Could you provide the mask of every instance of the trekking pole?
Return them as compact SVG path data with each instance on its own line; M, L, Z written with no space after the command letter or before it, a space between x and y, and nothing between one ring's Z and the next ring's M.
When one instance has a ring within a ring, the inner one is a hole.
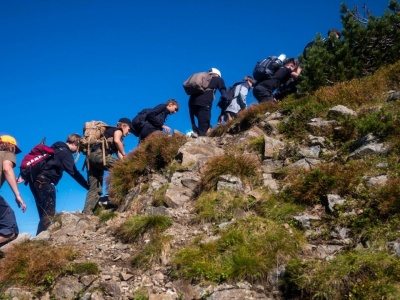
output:
M43 137L40 143L41 144L45 145L46 141L46 137Z

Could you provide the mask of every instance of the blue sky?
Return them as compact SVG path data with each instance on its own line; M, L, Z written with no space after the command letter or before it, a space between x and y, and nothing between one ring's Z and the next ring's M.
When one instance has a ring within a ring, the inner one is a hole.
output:
M246 75L251 75L255 62L267 56L284 53L289 57L296 57L301 54L305 45L319 33L325 36L329 28L342 29L339 12L341 1L331 0L277 1L255 0L251 1L223 0L186 1L182 0L152 1L56 0L2 0L0 4L0 91L1 109L0 134L9 134L15 136L23 152L17 156L18 161L45 136L48 144L65 140L68 134L76 132L81 133L84 122L92 120L101 120L113 126L120 117L133 118L142 108L153 107L171 98L176 99L180 104L180 112L168 118L167 125L182 132L187 132L190 127L187 105L188 98L182 89L182 83L191 73L208 70L212 66L220 70L228 87ZM24 214L17 208L8 184L4 184L0 192L15 210L20 231L35 234L38 221L36 206L28 187L20 185L20 190L28 208ZM57 211L74 211L83 209L86 192L65 173L57 188ZM374 16L381 16L390 0L345 1L349 8L366 3ZM126 149L133 150L137 144L137 138L131 135L124 140ZM212 125L216 123L218 112L214 102ZM83 164L83 155L77 163L79 171ZM256 102L253 96L249 94L248 103Z

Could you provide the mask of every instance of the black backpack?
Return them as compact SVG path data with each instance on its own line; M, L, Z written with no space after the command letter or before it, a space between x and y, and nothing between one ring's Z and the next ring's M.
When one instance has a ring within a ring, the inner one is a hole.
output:
M146 122L147 114L153 110L149 108L146 109L144 109L137 114L132 120L132 133L138 138Z
M261 81L265 80L270 79L279 68L283 66L283 62L276 56L270 56L259 62L258 61L255 67L254 66L253 74L253 78L257 81Z

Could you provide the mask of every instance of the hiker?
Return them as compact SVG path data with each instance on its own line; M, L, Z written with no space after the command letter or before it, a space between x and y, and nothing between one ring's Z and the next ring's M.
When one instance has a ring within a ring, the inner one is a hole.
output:
M340 39L342 34L341 33L339 30L332 28L333 29L329 29L327 34L327 38L323 39L324 42L332 41ZM306 45L303 51L303 58L306 59L308 50L312 48L314 44L314 40L313 40Z
M259 103L266 102L276 102L276 99L274 97L274 92L279 86L282 82L286 82L290 78L297 78L301 72L301 66L296 66L294 58L289 58L284 61L284 66L275 72L271 79L269 79L256 83L253 90L253 94Z
M289 95L297 92L297 86L299 82L300 77L295 78L291 77L285 82L281 83L277 90L276 91L275 96L274 96L277 101L281 101L286 97ZM296 71L300 64L299 59L295 59Z
M131 121L127 118L120 118L116 127L110 127L105 130L104 135L107 140L107 147L104 148L104 154L103 151L102 142L95 143L91 146L90 153L86 156L87 168L87 173L89 188L86 198L83 210L83 214L92 214L98 203L98 201L103 192L103 186L104 172L109 170L114 166L118 159L123 159L126 155L123 143L123 138L127 136L132 129ZM117 158L113 156L114 154L118 157Z
M208 73L212 75L212 78L207 88L203 93L195 95L191 95L189 99L189 113L193 131L196 134L200 136L206 136L209 131L211 127L210 121L211 119L211 115L212 103L214 99L215 95L215 90L218 89L220 93L222 98L226 98L226 88L224 80L221 77L221 72L215 68L211 68ZM197 127L195 121L196 116L198 123Z
M80 135L75 133L68 136L65 143L60 141L54 143L50 146L54 151L54 156L44 164L41 170L34 180L29 182L29 186L35 200L39 216L39 222L36 235L46 230L51 224L54 218L56 210L56 186L62 177L63 171L67 172L74 180L87 190L89 189L87 181L77 169L74 160L73 153L78 153L79 149L79 145Z
M223 104L221 108L221 113L218 119L218 123L226 122L236 118L239 112L247 107L246 100L247 95L249 91L254 85L255 81L251 76L245 76L242 81L236 83L228 89L227 94L227 103Z
M170 99L164 104L160 104L149 110L145 118L145 122L140 132L139 138L139 142L141 142L150 135L154 132L161 132L166 131L164 132L170 133L171 129L163 123L167 122L166 121L168 116L177 112L178 112L179 108L178 102L174 99Z
M21 150L19 149L15 138L9 135L1 135L0 140L0 189L6 180L14 194L16 203L25 213L26 209L26 205L20 194L17 184L16 176L13 169L16 165L16 159L15 154L21 153ZM6 244L14 239L18 236L19 232L14 212L5 199L0 194L0 247Z

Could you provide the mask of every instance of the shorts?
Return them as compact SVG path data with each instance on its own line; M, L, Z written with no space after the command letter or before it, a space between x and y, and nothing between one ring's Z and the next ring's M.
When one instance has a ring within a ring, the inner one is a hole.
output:
M9 236L9 235L14 233L14 234L18 235L19 231L16 220L15 215L13 210L8 204L2 196L0 196L0 235L5 236Z

